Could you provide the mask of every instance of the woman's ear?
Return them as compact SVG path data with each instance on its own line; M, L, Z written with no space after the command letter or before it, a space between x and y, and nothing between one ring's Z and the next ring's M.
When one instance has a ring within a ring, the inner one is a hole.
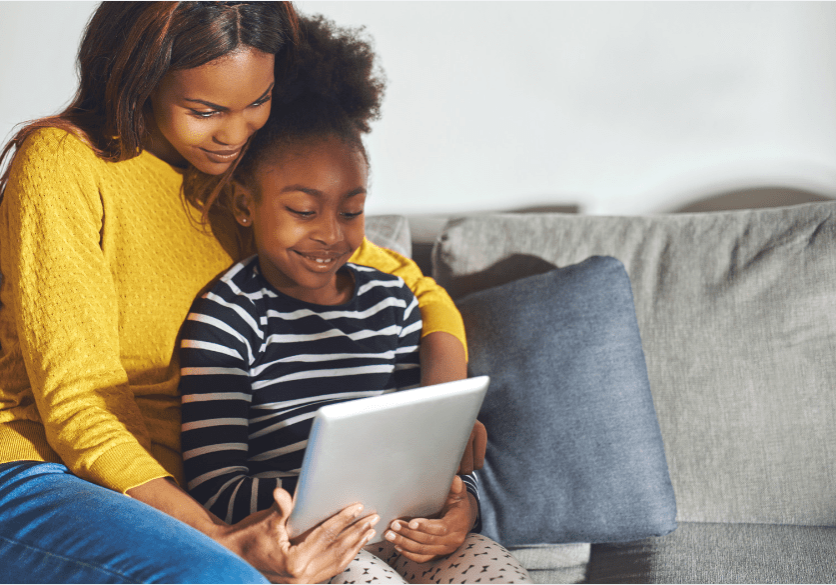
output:
M253 221L255 205L255 199L251 189L236 181L232 181L233 193L233 211L237 222L241 225L246 227L250 227Z

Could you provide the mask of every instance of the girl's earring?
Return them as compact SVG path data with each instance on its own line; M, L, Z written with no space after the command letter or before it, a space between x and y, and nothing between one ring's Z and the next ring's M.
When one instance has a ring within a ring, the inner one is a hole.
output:
M241 220L240 220L242 224L247 224L249 220L247 219L249 218L243 217L245 218L241 218Z

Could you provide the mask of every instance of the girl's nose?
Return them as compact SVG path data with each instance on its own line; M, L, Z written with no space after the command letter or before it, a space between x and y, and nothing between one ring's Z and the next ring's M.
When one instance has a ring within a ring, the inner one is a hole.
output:
M317 240L327 245L331 245L338 242L342 239L342 228L337 218L331 214L323 213L317 222L312 237Z

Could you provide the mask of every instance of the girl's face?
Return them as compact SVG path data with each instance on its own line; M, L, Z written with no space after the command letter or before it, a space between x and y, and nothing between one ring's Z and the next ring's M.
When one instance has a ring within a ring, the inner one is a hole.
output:
M267 121L270 111L270 102L274 79L274 56L248 47L192 69L172 71L165 75L150 97L150 121L151 138L146 148L161 159L175 166L184 166L188 162L204 173L215 175L223 174L237 157L249 137Z
M362 243L364 236L364 205L366 196L368 168L363 153L337 138L320 138L294 145L291 149L258 165L252 191L236 183L235 212L237 221L244 226L252 226L262 274L278 290L294 298L321 305L341 304L351 299L354 288L350 274L338 271Z

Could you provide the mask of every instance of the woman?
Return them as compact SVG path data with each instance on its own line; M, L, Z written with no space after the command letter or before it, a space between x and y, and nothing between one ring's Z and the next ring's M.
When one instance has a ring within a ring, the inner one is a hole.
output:
M300 540L289 541L284 524L292 502L279 489L274 507L230 526L206 511L174 483L182 477L179 449L178 364L174 358L176 333L199 289L234 260L217 239L198 225L206 202L184 205L180 195L184 173L191 169L226 180L254 132L268 119L273 83L280 83L298 28L292 6L282 3L182 3L102 3L89 23L79 53L81 80L76 98L64 113L26 125L3 151L0 161L17 149L6 174L0 180L0 270L4 276L0 297L0 562L7 581L249 582L261 580L319 582L341 572L373 533L374 515L360 519L359 507L349 507ZM421 302L427 357L444 355L424 378L430 382L465 376L462 322L446 294L400 258L367 244L353 260L403 276Z

